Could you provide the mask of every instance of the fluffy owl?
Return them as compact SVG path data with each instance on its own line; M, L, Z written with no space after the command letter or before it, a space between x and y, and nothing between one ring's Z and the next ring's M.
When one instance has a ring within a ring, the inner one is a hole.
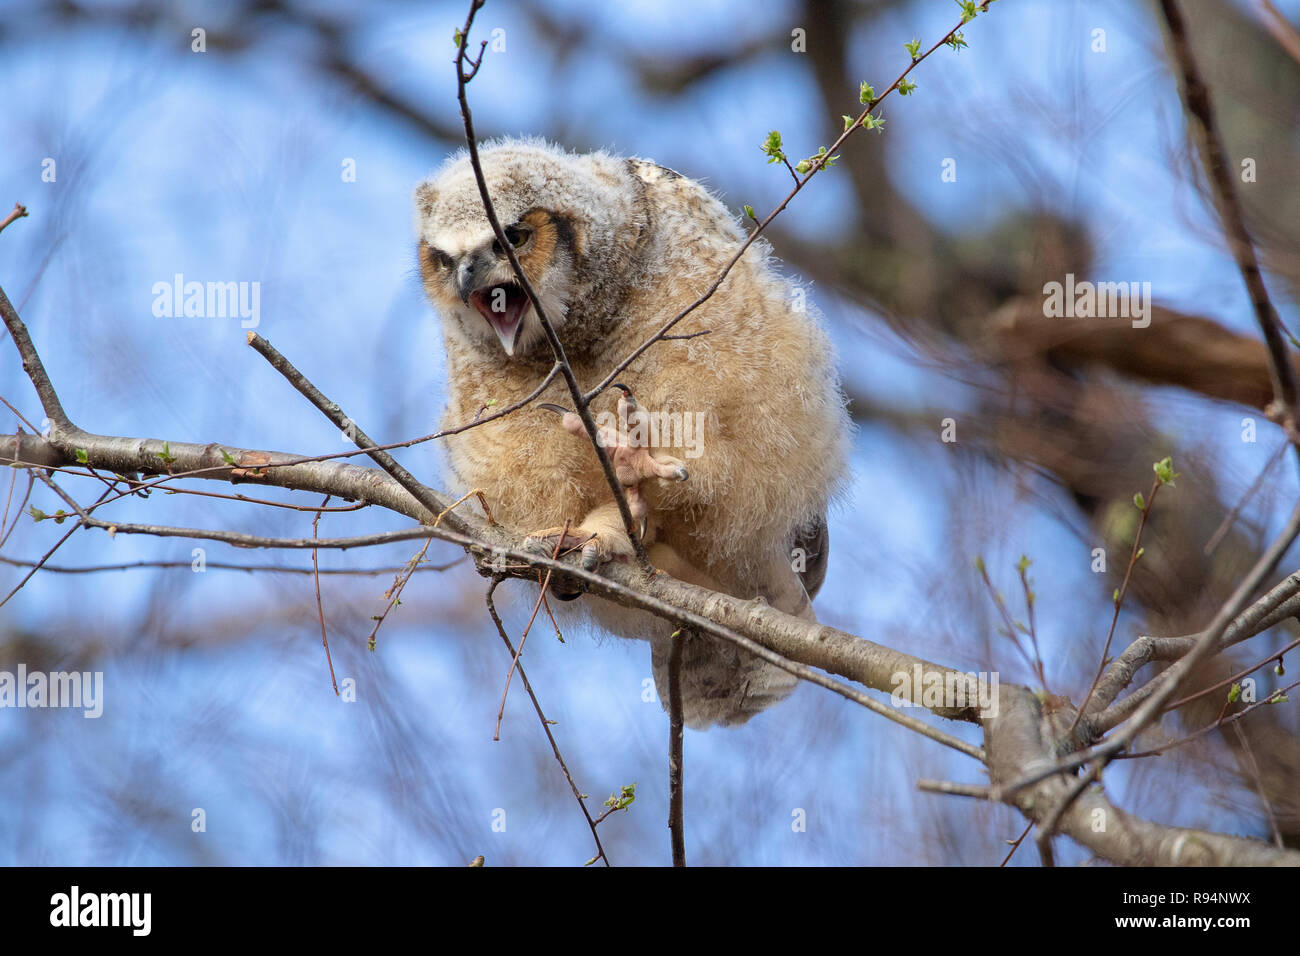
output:
M811 605L825 575L828 550L826 511L843 480L850 427L829 342L802 290L778 275L765 243L754 243L713 296L672 330L674 335L704 334L656 343L618 376L649 427L635 439L668 466L639 484L647 552L655 567L683 580L745 599L760 598L788 613L815 620ZM699 183L647 160L565 152L540 140L504 139L481 148L481 163L498 218L561 341L581 387L590 389L641 343L702 293L745 238L738 221ZM441 318L450 386L444 426L469 423L485 405L505 406L531 394L554 363L536 315L487 221L469 160L462 151L415 191L419 266L425 291ZM446 439L450 483L462 493L480 489L497 521L551 550L566 519L575 542L586 542L587 564L628 559L634 552L589 437L566 427L544 403L573 405L563 382L556 380L534 405ZM690 727L737 724L789 695L797 681L784 671L716 639L687 634L682 673L683 714ZM591 596L583 603L601 627L615 634L649 641L660 699L666 701L671 624ZM592 415L611 421L620 392L612 390L592 402Z

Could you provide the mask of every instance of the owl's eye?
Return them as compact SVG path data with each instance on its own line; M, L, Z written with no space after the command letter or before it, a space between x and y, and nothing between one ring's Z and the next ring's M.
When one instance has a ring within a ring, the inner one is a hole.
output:
M515 248L519 248L527 241L531 234L531 230L518 226L511 226L504 230L507 239Z
M426 244L424 248L426 256L432 264L443 269L450 269L453 265L453 261L450 256L440 250Z

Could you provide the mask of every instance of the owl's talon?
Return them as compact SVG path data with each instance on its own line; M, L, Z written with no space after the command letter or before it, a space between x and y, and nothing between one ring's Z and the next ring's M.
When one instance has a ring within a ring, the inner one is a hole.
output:
M629 539L621 530L617 532L603 531L589 532L580 527L566 532L558 555L561 559L577 550L581 553L581 565L585 570L594 571L609 561L628 557L633 553ZM550 557L556 554L556 546L563 528L552 528L533 533L524 540L523 548L533 553Z
M564 528L556 527L532 533L526 537L523 543L524 550L542 556L549 557L556 556L558 543L558 557L562 558L567 553L587 545L592 536L571 529L566 532ZM564 541L560 544L560 538L563 533Z

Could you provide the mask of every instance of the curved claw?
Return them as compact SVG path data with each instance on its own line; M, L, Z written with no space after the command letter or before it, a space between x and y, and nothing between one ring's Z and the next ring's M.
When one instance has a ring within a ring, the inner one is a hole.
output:
M554 403L539 403L537 407L551 411L562 416L571 412L567 409Z
M523 548L531 553L549 557L553 556L558 549L560 557L573 550L590 545L592 536L581 534L571 529L566 532L559 527L535 532L524 539Z

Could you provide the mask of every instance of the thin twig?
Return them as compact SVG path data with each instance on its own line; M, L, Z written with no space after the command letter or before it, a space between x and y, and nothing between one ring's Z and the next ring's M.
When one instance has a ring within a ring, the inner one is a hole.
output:
M1248 739L1238 723L1234 722L1232 726L1243 752L1254 785L1265 811L1272 833L1275 845L1280 849L1286 848L1270 801L1263 785L1261 774L1259 767Z
M1026 837L1032 829L1034 825L1033 821L1031 820L1016 840L1011 842L1011 848L998 867L1006 867L1012 857L1021 845Z
M543 600L552 575L552 569L548 568L541 583L541 589L528 621L521 635L517 651L513 657L504 688L494 729L493 741L500 741L500 728L512 677L519 664L526 640ZM567 517L552 554L552 559L558 559L569 528L569 520Z
M313 549L311 553L313 569L313 578L316 604L323 645L326 655L332 685L337 697L340 694L332 662L332 657L329 647L321 593L317 550ZM312 521L313 538L318 538L318 526L322 511L318 510ZM320 507L324 509L331 497L327 495Z
M1138 759L1161 755L1174 748L1182 746L1200 737L1240 720L1260 706L1276 704L1290 691L1300 685L1300 681L1296 681L1271 693L1233 714L1219 719L1191 733L1163 744L1150 750L1137 752L1130 752L1116 755L1116 759Z
M40 472L34 472L38 477L61 497L70 504L79 515L79 520L63 535L56 542L42 557L35 562L29 571L0 602L1 608L19 592L44 565L47 560L79 529L86 526L88 522L94 520L88 518L85 511L47 476ZM19 516L15 515L15 527Z
M546 718L524 669L521 663L519 669L521 680L529 697L557 760L588 825L597 849L597 859L603 860L607 867L612 865L602 845L597 831L596 822L591 816L585 804L585 797L578 788L563 758L554 736L550 728L551 722ZM506 632L493 600L494 591L503 578L498 576L494 576L487 590L486 599L487 608L500 636L513 659L518 659L515 650Z
M916 785L918 790L937 794L968 797L983 800L988 800L991 792L989 785L975 785L949 781L925 779L919 779Z
M1124 576L1113 601L1112 618L1101 654L1097 672L1067 732L1067 736L1072 735L1086 711L1109 663L1109 652L1119 617L1127 592L1131 576L1142 550L1140 546L1141 538L1157 495L1163 482L1158 476L1153 482L1149 495L1144 502Z
M365 642L369 651L376 650L376 640L378 631L391 611L400 601L400 597L405 587L423 560L433 539L429 538L423 546L399 572L394 578L393 584L384 595L387 600L386 606L379 615L374 616L375 623Z
M1228 687L1274 660L1279 660L1286 654L1300 645L1299 637L1277 652L1270 652L1260 660L1246 668L1212 685L1166 705L1166 712L1172 711L1192 701L1224 687Z
M596 454L624 524L625 529L641 568L649 570L651 566L622 485L617 476L610 457L599 438L598 430L588 408L590 400L583 392L568 360L563 346L536 293L498 219L481 165L472 116L467 97L467 84L473 79L482 63L483 52L482 47L477 61L469 60L466 52L469 35L477 12L486 0L472 0L464 27L457 35L458 45L455 63L460 110L465 132L469 160L474 173L486 217L499 246L504 252L519 284L524 291L543 330L558 367ZM472 63L472 70L467 73L463 67L466 62Z
M668 668L670 729L669 742L669 770L670 804L668 823L670 834L673 867L686 867L684 832L683 798L684 780L683 751L683 708L681 688L681 671L685 634L679 629L672 636Z
M809 171L800 179L796 176L796 185L785 197L750 233L703 293L693 302L666 323L614 367L599 384L585 394L588 402L612 385L623 371L674 327L711 298L748 249L787 206L836 153L848 138L864 126L865 121L887 96L899 87L912 70L952 38L967 21L963 19L931 47L913 59L888 88L867 102L862 111L826 151L825 155L811 159ZM987 12L990 0L982 0L976 5L981 12Z
M251 330L247 336L247 342L293 385L297 390L338 427L351 435L356 445L361 449L431 513L437 514L444 509L444 504L389 454L378 449L377 444L335 403L326 398L311 382L264 338ZM459 530L466 528L453 514L448 523Z
M376 576L401 573L407 569L408 565L367 568L314 569L310 567L293 567L282 565L255 565L225 562L204 561L205 570L229 570L250 573L274 573L299 575L344 576ZM45 564L41 567L46 573L67 574L92 574L141 569L162 570L193 569L193 561L166 561L143 560L139 561L75 567ZM465 555L448 562L438 565L422 565L414 570L421 572L445 571L465 561ZM32 568L37 562L10 558L0 555L0 563L13 567Z
M1204 547L1203 553L1210 557L1231 528L1243 508L1254 496L1274 466L1278 463L1289 446L1289 442L1284 441L1278 446L1251 485L1225 517Z
M1087 773L1074 780L1065 794L1040 826L1036 841L1042 858L1047 866L1054 866L1054 855L1052 851L1051 842L1064 815L1089 785L1100 780L1107 759L1103 757L1090 765Z

